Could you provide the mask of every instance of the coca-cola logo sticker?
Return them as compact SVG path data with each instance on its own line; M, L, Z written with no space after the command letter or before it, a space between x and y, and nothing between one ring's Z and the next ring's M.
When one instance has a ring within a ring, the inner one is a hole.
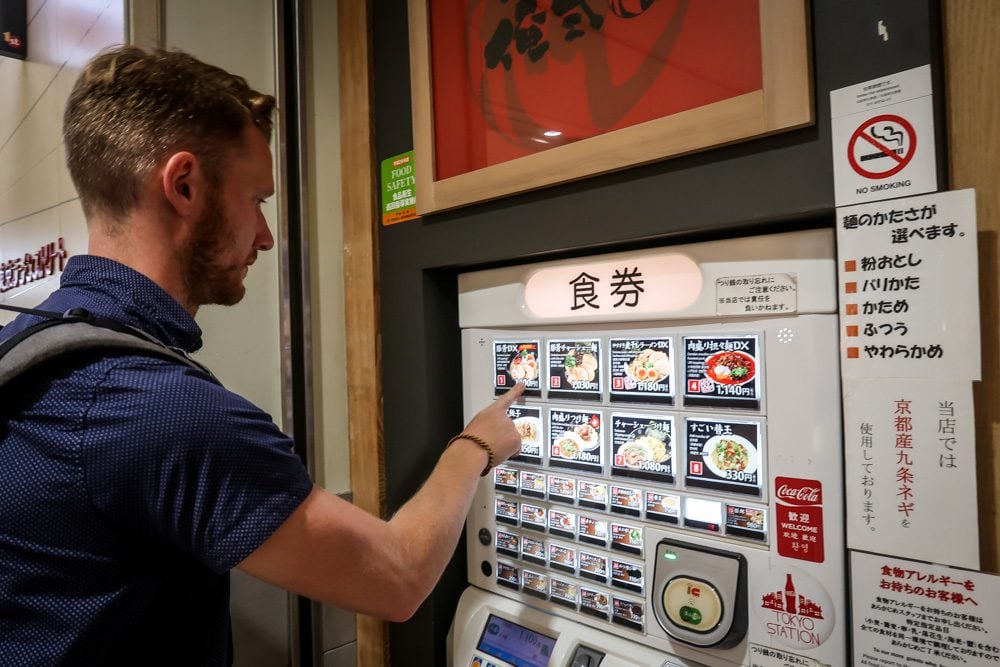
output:
M798 568L788 567L771 570L761 576L754 576L751 580L751 606L763 629L773 641L793 649L814 649L822 645L831 635L836 623L835 609L830 595L819 581Z
M823 505L821 483L817 480L811 480L780 476L775 478L775 493L777 501L793 505Z
M786 477L777 477L774 484L775 494L775 512L774 523L778 554L783 557L819 563L824 562L825 558L823 509L822 504L822 487L820 481Z

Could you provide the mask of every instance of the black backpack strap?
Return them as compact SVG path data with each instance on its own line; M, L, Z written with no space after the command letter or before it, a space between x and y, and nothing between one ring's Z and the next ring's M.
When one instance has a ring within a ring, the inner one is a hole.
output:
M172 349L145 332L113 321L95 317L83 309L74 309L62 314L0 305L0 309L13 310L45 318L40 322L26 328L0 344L0 387L37 364L70 352L89 350L124 350L166 358L199 370L216 379L206 367L190 358L183 351Z

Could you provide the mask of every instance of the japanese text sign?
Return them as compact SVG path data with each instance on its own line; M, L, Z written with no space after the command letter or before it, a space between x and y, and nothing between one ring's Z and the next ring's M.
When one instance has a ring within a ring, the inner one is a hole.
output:
M922 377L980 379L978 272L974 190L961 190L837 209L838 262L841 308L842 371L844 378L879 377Z
M848 381L845 385L845 469L848 548L865 550L972 568L979 567L978 525L975 446L972 389L967 381L881 379Z
M652 314L668 314L688 307L698 298L702 285L702 276L698 265L688 257L675 253L643 254L631 260L581 262L538 269L528 279L525 286L525 302L529 311L538 317L583 319L607 317L613 315L646 316Z
M963 665L969 667L983 667L1000 663L1000 607L995 602L1000 596L1000 576L857 552L851 555L851 596L853 608L853 645L855 665L877 665L881 667L903 667L911 665Z

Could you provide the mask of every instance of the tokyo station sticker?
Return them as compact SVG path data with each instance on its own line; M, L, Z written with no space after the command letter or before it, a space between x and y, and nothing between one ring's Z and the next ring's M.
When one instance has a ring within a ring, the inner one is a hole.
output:
M541 397L541 390L539 348L539 340L530 341L494 341L493 345L494 355L494 393L499 396L518 383L525 385L524 395L530 397Z
M610 371L610 401L615 402L642 402L672 405L674 401L673 374L673 355L671 338L613 338L609 341Z
M542 460L543 428L541 416L541 409L528 406L515 405L508 408L506 412L513 422L521 438L521 450L519 454L510 458L515 461L534 464L541 464Z
M761 405L761 377L762 364L759 354L758 337L754 335L739 336L700 336L684 337L684 400L686 405L700 406L742 408L759 411Z
M795 650L815 649L823 645L830 637L839 623L832 598L822 582L801 569L778 564L775 568L759 573L750 579L750 603L760 627L765 631L770 641Z
M549 412L550 454L549 461L551 466L577 469L602 474L604 465L603 428L602 416L599 411L587 411L560 409L552 408Z
M756 496L761 496L762 464L765 455L761 433L761 425L757 422L713 419L687 418L686 425L687 468L685 472L685 484L690 487L698 487Z
M587 339L583 340L548 340L548 397L555 399L571 399L600 400L602 391L600 339Z

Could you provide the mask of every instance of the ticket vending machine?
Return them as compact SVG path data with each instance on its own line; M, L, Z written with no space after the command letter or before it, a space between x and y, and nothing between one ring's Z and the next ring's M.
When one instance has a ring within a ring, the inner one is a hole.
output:
M714 667L847 664L842 449L835 256L832 230L810 230L493 269L459 276L465 418L519 381L526 385L525 398L509 410L522 439L521 453L482 480L467 521L469 587L463 594L449 636L450 665L541 667L647 665Z

